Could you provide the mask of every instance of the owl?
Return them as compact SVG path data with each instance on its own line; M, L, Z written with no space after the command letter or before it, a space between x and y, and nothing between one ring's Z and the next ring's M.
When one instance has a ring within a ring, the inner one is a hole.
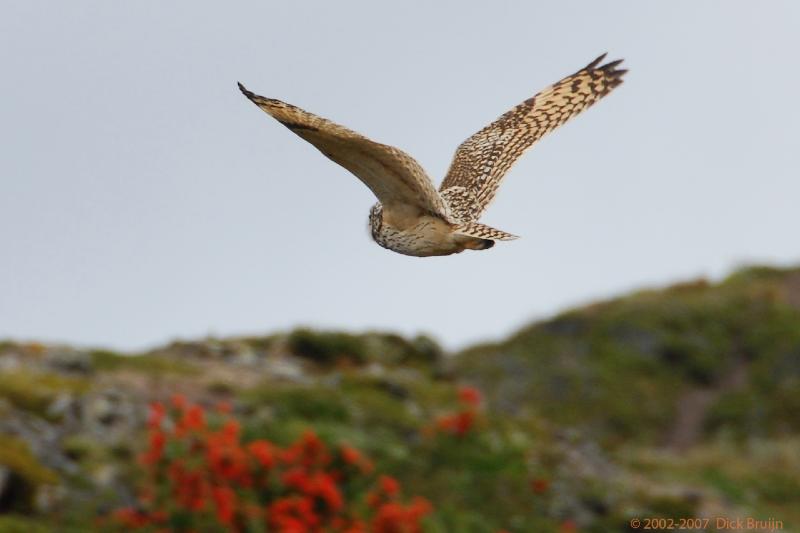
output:
M605 53L585 67L550 86L510 110L463 142L457 149L449 169L438 190L426 172L414 158L396 147L379 143L351 130L285 102L256 95L239 83L240 91L261 109L361 180L375 195L378 201L369 212L369 225L372 238L380 246L398 253L418 257L451 255L466 250L486 250L497 242L517 239L514 235L478 222L494 197L503 178L518 159L540 138L595 103L622 83L626 70L618 68L622 60L603 63Z

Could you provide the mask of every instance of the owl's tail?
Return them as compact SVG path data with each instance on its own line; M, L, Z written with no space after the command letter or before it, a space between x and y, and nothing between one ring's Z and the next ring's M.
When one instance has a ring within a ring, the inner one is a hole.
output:
M519 238L518 236L505 232L477 222L470 222L470 223L460 226L455 229L455 233L462 235L493 241L507 241Z

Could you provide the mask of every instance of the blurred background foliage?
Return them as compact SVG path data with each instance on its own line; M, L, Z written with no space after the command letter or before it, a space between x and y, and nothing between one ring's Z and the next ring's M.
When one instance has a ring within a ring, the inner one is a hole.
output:
M136 502L135 488L142 477L136 458L147 445L144 435L148 404L179 393L206 407L228 401L241 425L244 440L266 439L285 447L311 428L329 445L351 444L373 460L377 471L397 477L406 492L429 499L433 507L424 529L431 532L626 531L630 517L749 517L783 519L785 531L800 529L800 311L800 270L751 266L716 284L701 280L641 292L571 310L543 322L534 323L502 341L470 347L458 353L446 353L433 339L374 332L359 334L301 329L269 336L175 342L143 354L120 354L109 351L9 341L0 343L0 532L94 531L97 517ZM458 393L465 385L481 392L480 406L463 430Z

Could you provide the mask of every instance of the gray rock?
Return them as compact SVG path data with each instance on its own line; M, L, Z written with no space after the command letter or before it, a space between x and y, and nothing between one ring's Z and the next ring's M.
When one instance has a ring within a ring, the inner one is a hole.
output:
M119 390L111 389L106 389L89 394L82 399L81 414L83 427L90 433L108 443L116 443L126 441L141 423L142 410L133 397Z
M49 347L45 353L45 365L54 370L65 372L86 374L92 372L92 359L88 352L65 347Z
M0 372L5 372L17 370L22 366L19 355L13 352L1 354L0 357Z
M61 503L65 501L68 496L68 490L62 485L45 485L38 488L35 495L34 502L34 506L37 512L44 514L55 511Z
M81 404L79 400L75 398L72 394L64 392L57 395L57 396L47 408L47 414L50 418L60 420L62 424L68 428L73 429L78 425L81 415Z
M79 467L63 453L60 446L61 441L65 434L64 428L57 424L48 422L24 412L12 411L5 414L0 420L0 433L4 433L18 438L25 442L32 455L43 465L57 472L71 474L76 473Z
M286 356L277 356L267 358L264 362L264 369L266 373L275 378L298 383L307 383L311 381L305 371L301 362L294 357Z

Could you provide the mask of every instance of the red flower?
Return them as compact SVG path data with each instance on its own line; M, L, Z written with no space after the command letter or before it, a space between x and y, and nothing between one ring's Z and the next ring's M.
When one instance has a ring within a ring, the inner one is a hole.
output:
M189 404L189 403L185 395L177 393L171 396L171 401L174 407L182 411L186 410Z
M236 496L233 490L228 487L214 487L212 490L212 494L216 507L218 519L223 524L228 526L232 525L236 506Z
M323 502L328 510L334 512L338 511L343 507L344 503L343 497L332 476L323 472L317 472L310 475L301 467L296 467L284 473L282 477L282 481L286 486L295 490L305 496Z
M131 508L122 508L115 511L113 517L124 526L132 528L135 528L147 526L150 522L149 518L145 514L138 510Z
M460 436L462 436L469 432L472 427L474 423L475 415L471 412L467 411L459 413L456 417L455 428L455 433Z
M474 387L464 386L459 389L458 394L459 400L465 405L473 407L477 407L481 403L482 399L482 395L480 391Z
M475 415L472 411L463 411L454 414L442 417L437 421L437 425L440 430L447 433L451 433L457 436L463 436L467 434L474 425Z
M305 469L299 467L295 467L283 473L281 479L283 484L300 492L306 492L310 482L309 477Z
M415 498L409 505L405 506L395 502L384 503L377 511L372 523L373 533L420 533L422 529L420 521L424 516L431 512L432 508L429 502L422 498Z
M379 479L378 483L380 488L386 496L392 498L398 495L400 489L399 482L394 478L390 476L386 475L382 475Z
M367 494L366 502L368 506L376 509L390 500L394 500L399 495L400 489L399 483L395 478L385 475L381 475L378 480L375 489Z
M547 479L539 478L531 480L530 485L532 491L536 494L542 494L546 492L549 488L550 484Z
M342 533L367 533L367 531L365 523L359 520L354 520L349 524L343 527L342 528Z
M308 498L302 498L294 497L292 498L281 498L272 503L268 508L268 523L274 528L281 533L307 533L311 531L321 523L320 519L313 510L313 502Z
M165 434L159 429L153 429L150 434L149 439L149 448L142 458L142 462L146 465L153 465L162 459L167 439Z
M239 423L235 420L227 420L223 426L221 432L227 442L232 443L238 442L240 427Z
M299 444L301 451L301 455L303 463L308 466L314 465L323 466L330 462L330 456L326 451L323 443L319 437L312 431L306 431L303 435Z
M358 450L348 445L343 445L340 449L340 454L345 464L354 466L360 469L362 473L370 473L374 468L372 462L368 459Z
M275 463L275 449L272 444L264 440L257 440L250 443L247 448L250 453L258 462L263 468L271 468Z
M210 471L217 477L228 482L237 482L245 486L250 486L252 479L250 472L247 453L238 445L238 438L235 438L223 428L222 432L209 436L207 444L206 460Z
M233 410L233 405L230 401L222 400L217 403L215 407L217 412L224 414L230 414Z
M345 445L341 447L340 453L345 463L352 465L356 465L360 464L363 458L360 452L354 448L350 446Z
M149 428L159 428L166 414L166 408L162 403L158 402L154 402L150 404L150 411L147 424Z
M206 429L205 412L201 406L192 404L183 404L179 401L177 402L183 406L179 408L182 415L176 425L175 436L180 438L192 433L200 432Z
M572 520L566 520L560 524L559 533L573 533L577 532L577 524Z
M362 506L363 483L358 477L371 471L373 464L352 446L341 446L336 454L336 462L327 445L313 432L308 431L291 446L282 448L266 440L243 441L239 422L228 417L220 427L207 427L204 409L177 395L172 401L176 408L172 420L166 420L170 415L163 404L152 404L148 421L148 446L142 456L147 482L139 492L138 508L121 509L112 516L116 524L125 530L146 527L157 533L170 533L167 525L179 517L185 531L195 533L208 525L216 530L237 531L244 525L263 520L272 533L417 533L421 531L421 520L432 508L426 500L416 499L407 504L402 503L400 484L391 476L380 476L367 496L368 507ZM467 431L472 419L465 426L458 414L453 417L452 432ZM167 448L174 460L164 460Z
M338 512L343 508L344 502L342 494L331 476L324 473L317 473L312 480L311 493L319 499L324 502L330 512Z
M168 475L174 485L173 494L179 505L185 509L193 511L199 511L206 507L206 498L210 491L209 484L200 471L190 471L185 468L182 462L178 460L172 463L168 470Z

